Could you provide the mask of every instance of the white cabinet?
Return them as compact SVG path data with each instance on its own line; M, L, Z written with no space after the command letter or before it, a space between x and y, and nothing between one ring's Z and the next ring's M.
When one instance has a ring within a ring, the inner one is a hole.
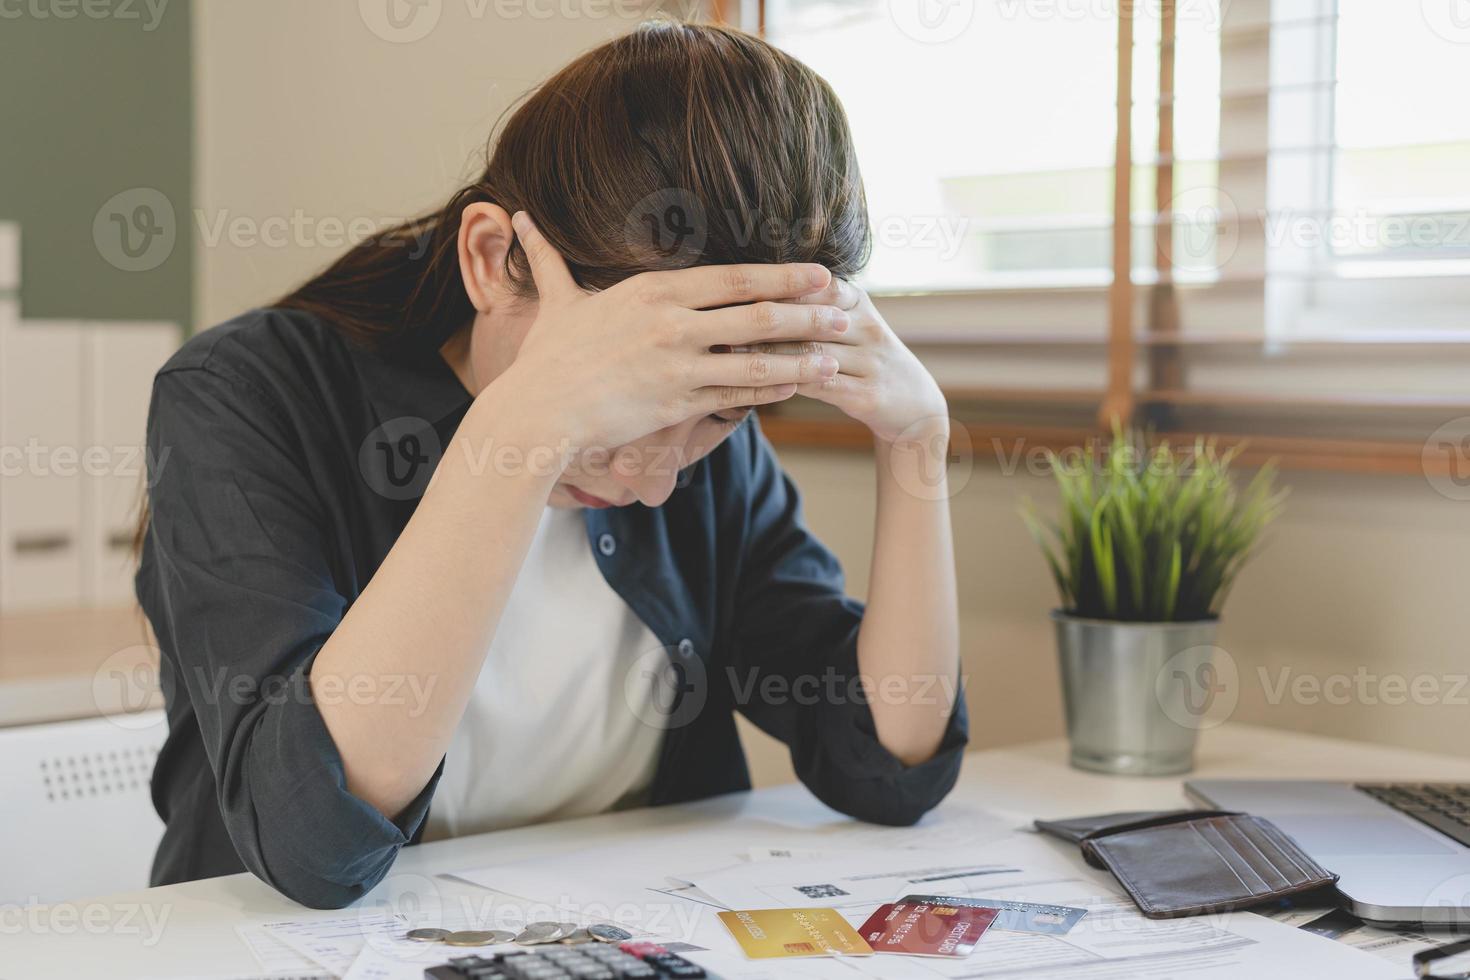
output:
M147 475L145 454L146 418L153 376L183 339L177 326L167 323L44 321L21 319L19 305L19 230L12 224L0 223L0 614L45 609L126 604L132 601L132 533Z
M7 611L78 605L84 600L81 530L83 507L83 455L86 444L82 387L83 327L72 322L16 322L13 301L0 300L12 308L0 316L0 610Z
M87 326L84 378L90 450L108 464L103 470L89 474L84 483L82 550L85 596L92 605L115 605L130 602L133 596L134 532L148 476L145 431L153 377L179 344L179 331L172 323L94 323Z

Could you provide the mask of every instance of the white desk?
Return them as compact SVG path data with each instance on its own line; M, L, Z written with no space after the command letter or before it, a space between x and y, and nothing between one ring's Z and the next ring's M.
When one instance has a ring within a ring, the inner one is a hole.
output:
M234 931L238 923L275 921L300 915L302 910L250 875L243 874L53 906L36 914L9 908L0 913L0 975L10 980L33 977L188 977L250 974L259 968ZM633 811L424 845L403 850L392 876L425 876L596 845L619 843L656 853L662 837L717 820L843 821L797 786L786 786L676 807ZM969 754L960 783L949 800L1029 817L1056 817L1114 810L1166 808L1184 804L1180 780L1110 777L1080 772L1067 767L1065 745L1058 740ZM1470 760L1244 726L1227 726L1203 734L1196 777L1282 777L1470 780ZM467 891L483 896L484 892L448 879L434 879L434 887L445 897ZM149 918L163 922L160 939L150 944ZM956 807L943 805L925 819L941 821Z

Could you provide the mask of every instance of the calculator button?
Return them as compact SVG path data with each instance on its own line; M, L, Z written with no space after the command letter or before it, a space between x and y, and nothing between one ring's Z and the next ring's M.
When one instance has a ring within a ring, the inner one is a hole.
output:
M662 974L684 980L695 980L706 976L705 971L691 962L673 953L664 952L645 957L645 961L654 967Z
M619 949L633 956L643 958L653 955L667 953L667 949L660 944L644 941L629 941L619 944Z

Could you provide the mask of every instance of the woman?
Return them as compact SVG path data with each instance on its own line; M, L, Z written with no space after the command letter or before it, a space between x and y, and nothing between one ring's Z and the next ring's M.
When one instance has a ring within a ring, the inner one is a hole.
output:
M155 804L168 825L152 871L155 884L249 869L290 897L313 907L342 907L381 880L401 846L420 840L749 788L732 713L737 710L790 746L797 774L821 800L859 819L911 823L949 791L964 743L951 539L944 493L905 493L905 469L942 467L947 408L937 386L848 279L866 259L868 222L846 122L833 92L808 69L753 37L711 27L647 25L580 58L546 83L509 118L481 177L435 213L358 247L284 300L193 337L157 376L148 431L155 470L137 592L159 638L170 728L153 780ZM873 430L878 466L876 537L868 607L845 598L838 563L804 528L797 498L750 411L799 394L835 405Z

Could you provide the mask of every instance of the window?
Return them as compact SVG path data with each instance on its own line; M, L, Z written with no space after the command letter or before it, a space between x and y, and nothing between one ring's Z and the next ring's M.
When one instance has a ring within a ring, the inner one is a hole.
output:
M847 105L865 176L876 238L866 285L891 323L933 370L971 431L1075 445L1116 409L1163 432L1216 434L1292 465L1419 473L1428 432L1470 413L1464 377L1470 362L1470 144L1470 15L1458 16L1454 0L844 0L751 0L768 37L827 76ZM791 405L804 440L822 442L820 410ZM1114 276L1114 244L1131 252L1128 275ZM1116 156L1116 133L1131 130L1126 155ZM1130 58L1119 58L1118 38L1131 32ZM1132 94L1120 113L1115 90L1126 83Z
M1428 275L1470 273L1470 81L1470 7L1466 7L1459 31L1452 33L1457 3L1385 3L1380 0L1341 0L1336 39L1337 85L1333 109L1335 149L1331 174L1331 209L1341 218L1327 241L1343 275L1381 275L1399 271ZM1438 29L1429 15L1434 6L1442 7L1446 20Z
M1271 195L1264 223L1268 272L1266 325L1273 338L1306 340L1343 335L1422 338L1463 331L1470 290L1470 118L1459 95L1470 88L1470 21L1456 28L1454 1L1390 4L1360 0L1297 2L1303 16L1273 28Z
M939 12L956 19L973 10L973 18L951 38L905 22L891 0L771 0L766 9L767 37L821 72L844 99L862 162L874 227L874 253L866 284L874 291L949 290L1012 286L1106 285L1110 270L1114 92L1109 84L1078 84L1079 79L1113 79L1116 69L1116 21L1107 4L1024 0L953 4ZM1177 152L1189 159L1175 175L1182 205L1202 214L1214 208L1219 79L1218 8L1199 2L1179 19L1178 100ZM1148 160L1157 137L1156 93L1160 20L1156 15L1139 19L1137 52L1154 64L1135 73L1134 146L1137 159ZM1152 214L1140 213L1135 228L1141 257L1152 254ZM1153 167L1138 167L1134 198L1152 201ZM1199 234L1199 227L1181 226L1179 235ZM1194 249L1208 268L1209 250Z

